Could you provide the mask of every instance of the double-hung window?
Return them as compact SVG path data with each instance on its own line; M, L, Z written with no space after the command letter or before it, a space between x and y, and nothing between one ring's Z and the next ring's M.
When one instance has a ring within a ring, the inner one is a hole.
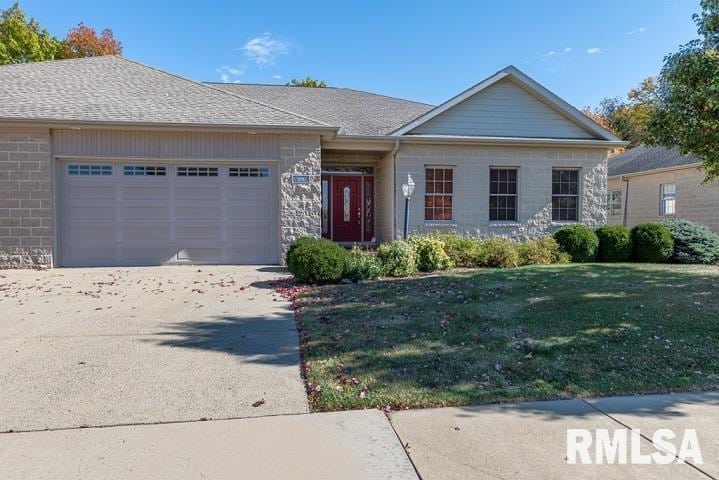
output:
M517 221L517 168L490 168L489 221Z
M622 193L621 190L611 190L608 194L608 212L610 217L615 217L621 215L621 197Z
M453 169L449 168L427 167L425 173L426 182L425 185L425 221L451 221L453 217Z
M575 169L554 169L552 172L552 221L577 221L579 216L578 214L579 204L579 171Z
M660 188L660 212L662 216L674 215L676 211L676 184L662 184Z

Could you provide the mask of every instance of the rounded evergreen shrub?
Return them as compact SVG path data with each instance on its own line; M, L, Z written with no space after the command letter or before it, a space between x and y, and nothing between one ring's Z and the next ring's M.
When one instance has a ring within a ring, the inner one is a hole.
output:
M423 272L431 272L437 270L444 270L451 267L451 261L444 249L444 242L434 235L421 235L411 237L409 241L415 250L416 256L417 268Z
M360 250L359 248L355 247L350 252L347 259L344 277L355 282L377 278L381 273L382 269L380 263L375 256Z
M565 227L559 230L554 234L554 238L557 242L562 250L570 255L572 262L579 263L595 261L599 241L594 231L584 225L577 224Z
M635 261L647 263L662 263L667 261L672 255L674 248L674 243L668 229L663 225L656 223L645 223L635 226L631 231L632 255Z
M319 238L300 238L288 249L287 264L289 270L295 277L298 282L309 284L326 284L339 282L342 278L345 271L348 254L346 250L330 240Z
M597 253L597 260L601 262L625 262L631 259L632 252L630 235L630 231L625 227L618 225L608 225L598 228L595 232L599 240L599 245Z
M395 277L405 277L417 271L415 250L408 242L401 240L396 240L392 242L380 245L377 251L377 258L381 265L383 274Z
M703 225L692 221L680 219L672 219L662 222L669 232L674 242L674 249L671 260L680 263L703 264L711 264L719 262L719 236Z

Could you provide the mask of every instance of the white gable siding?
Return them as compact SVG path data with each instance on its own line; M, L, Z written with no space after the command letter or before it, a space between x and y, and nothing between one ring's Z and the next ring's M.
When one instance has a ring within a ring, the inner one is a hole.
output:
M409 134L521 137L590 139L594 136L524 90L507 78L492 85L414 129Z

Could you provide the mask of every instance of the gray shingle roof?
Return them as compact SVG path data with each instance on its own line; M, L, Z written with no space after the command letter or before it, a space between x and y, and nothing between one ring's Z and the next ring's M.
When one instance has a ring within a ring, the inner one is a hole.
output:
M340 127L340 135L386 135L435 107L430 105L346 88L312 88L269 85L215 83L211 85L229 92L310 117L327 124Z
M321 122L254 101L237 97L221 90L116 56L100 57L0 66L0 119L15 119L96 122L112 122L246 126L326 127Z
M618 155L612 156L608 159L608 176L613 176L624 175L658 169L668 168L698 163L700 160L690 155L682 155L676 147L672 148L659 147L655 146L639 146L626 151Z

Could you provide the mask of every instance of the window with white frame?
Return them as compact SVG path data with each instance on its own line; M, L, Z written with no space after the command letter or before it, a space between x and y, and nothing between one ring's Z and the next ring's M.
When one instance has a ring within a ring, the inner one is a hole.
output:
M67 166L67 174L71 176L112 176L113 172L113 167L110 165L102 165L80 164L71 164Z
M198 167L182 166L177 168L177 176L184 177L218 177L219 172L217 167Z
M579 199L579 171L575 169L554 169L552 172L552 221L578 221Z
M676 211L676 184L662 184L660 187L660 214L666 216L670 215L674 215Z
M489 221L517 221L517 168L490 168L490 187L489 210Z
M614 217L621 215L621 197L622 193L621 190L611 190L608 194L608 210L609 216Z
M425 221L451 221L453 217L453 169L449 168L427 167L425 171Z

